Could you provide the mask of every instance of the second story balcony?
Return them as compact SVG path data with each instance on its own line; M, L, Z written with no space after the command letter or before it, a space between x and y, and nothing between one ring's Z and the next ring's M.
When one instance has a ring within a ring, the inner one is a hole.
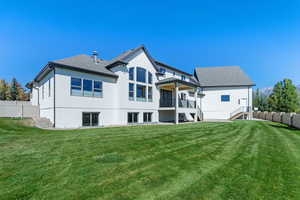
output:
M178 97L178 107L181 108L196 108L196 101L192 100L183 100ZM170 108L175 107L175 102L176 102L175 98L167 99L162 99L161 97L159 106L162 108Z

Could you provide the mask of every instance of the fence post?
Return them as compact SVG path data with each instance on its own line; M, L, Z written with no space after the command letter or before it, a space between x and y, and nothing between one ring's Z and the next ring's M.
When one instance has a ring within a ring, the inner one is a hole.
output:
M22 112L24 112L23 108L24 110L23 105L23 103L21 103L21 119L23 119L24 113Z

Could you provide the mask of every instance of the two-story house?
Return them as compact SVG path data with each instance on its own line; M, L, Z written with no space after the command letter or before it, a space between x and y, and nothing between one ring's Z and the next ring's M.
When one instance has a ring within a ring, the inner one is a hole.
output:
M206 119L229 119L246 113L248 117L251 116L252 96L252 89L253 83L247 75L238 67L196 68L193 75L158 61L152 58L144 45L125 52L111 60L102 60L95 51L92 55L80 55L59 60L51 61L42 69L31 83L32 94L31 99L32 104L40 107L40 117L49 119L56 128L73 128L85 126L95 126L118 125L145 123L172 122L177 123L183 121L196 121Z

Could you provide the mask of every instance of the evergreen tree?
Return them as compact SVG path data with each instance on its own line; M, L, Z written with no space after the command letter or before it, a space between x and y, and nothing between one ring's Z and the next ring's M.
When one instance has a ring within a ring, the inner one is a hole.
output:
M9 89L7 84L5 80L0 80L0 100L7 100L8 89Z
M16 78L13 78L10 86L10 95L9 99L14 101L17 100L18 96L18 84Z

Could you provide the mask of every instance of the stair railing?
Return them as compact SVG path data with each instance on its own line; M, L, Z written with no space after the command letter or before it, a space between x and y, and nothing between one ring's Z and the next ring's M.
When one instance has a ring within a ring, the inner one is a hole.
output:
M242 106L232 112L230 114L230 119L234 116L240 113L244 112L248 112L248 106Z

